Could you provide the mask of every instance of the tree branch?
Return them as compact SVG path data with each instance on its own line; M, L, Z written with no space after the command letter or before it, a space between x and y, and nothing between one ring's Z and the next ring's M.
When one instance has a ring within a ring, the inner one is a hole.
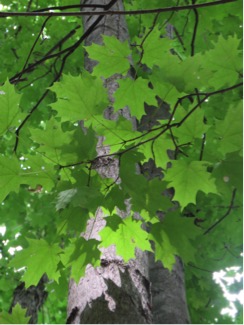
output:
M40 11L32 12L0 12L0 18L19 16L29 17L44 16L80 16L115 15L139 15L146 14L159 13L173 11L179 11L193 9L198 9L211 6L224 4L234 2L237 0L219 0L216 1L205 3L180 6L172 7L160 8L144 10L119 11L112 10L104 11L88 11L84 12L82 11L61 13L59 12L38 12Z
M197 31L197 29L199 21L199 17L198 12L196 8L193 9L193 10L195 17L195 21L194 25L192 38L191 43L191 56L194 56L195 50L195 43ZM196 0L192 0L192 4L195 4Z
M63 165L59 165L59 169L66 168L70 168L70 167L84 164L91 163L96 159L107 157L111 157L116 156L120 157L127 152L136 148L151 141L153 141L160 137L163 134L172 128L181 126L186 119L208 98L211 96L229 91L239 87L244 83L240 83L230 87L222 89L209 93L202 93L192 94L184 96L183 97L178 99L177 103L179 103L183 99L194 95L196 96L201 95L205 95L205 97L196 104L186 115L181 121L176 123L170 124L170 122L154 129L154 131L157 130L161 130L159 133L154 136L150 138L135 144L123 150L114 153L101 155L95 158L88 161L84 161L73 163L75 164ZM125 144L131 141L131 140L127 140L120 144ZM145 135L141 135L133 139L134 140L142 137ZM151 130L145 134L149 134ZM172 121L172 119L169 120ZM175 106L176 107L177 104Z
M204 234L205 235L209 233L211 231L221 222L228 216L233 208L234 204L235 197L236 193L236 189L234 189L232 193L231 201L229 206L225 214L216 222L205 231Z

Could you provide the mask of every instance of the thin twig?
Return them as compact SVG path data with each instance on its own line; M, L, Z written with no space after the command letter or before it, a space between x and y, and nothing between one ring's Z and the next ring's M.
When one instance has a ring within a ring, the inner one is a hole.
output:
M229 206L225 214L216 222L205 231L204 234L205 235L209 233L211 231L221 222L229 215L233 208L234 204L234 203L236 192L237 191L236 188L235 188L232 193L231 201Z
M32 54L37 43L46 25L48 21L51 17L47 17L43 23L39 32L31 48L26 60L23 68L22 71L24 71L27 65L31 55ZM22 76L22 74L20 73L16 82L18 82Z

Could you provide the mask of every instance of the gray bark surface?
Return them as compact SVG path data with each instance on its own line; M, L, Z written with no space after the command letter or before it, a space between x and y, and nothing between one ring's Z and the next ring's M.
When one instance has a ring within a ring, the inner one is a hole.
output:
M163 267L161 262L155 263L153 254L143 253L137 250L137 258L125 264L120 257L116 255L115 246L102 250L101 266L95 269L91 265L87 266L85 277L81 278L78 285L71 279L69 289L68 308L67 312L68 316L67 323L78 323L82 324L97 323L125 323L134 324L157 323L189 323L189 318L185 294L183 265L178 258L172 274ZM121 41L127 40L129 36L124 16L104 16L96 26L94 30L86 39L86 45L93 43L102 44L102 35L114 35ZM106 224L102 211L98 210L94 220L90 220L84 238L98 238L98 233ZM118 74L104 81L105 86L108 90L111 106L105 111L105 118L116 119L117 115L113 113L112 106L113 100L112 96L117 87L116 79L121 78ZM99 167L98 171L102 176L117 179L118 173L118 165L115 158L108 168ZM96 20L98 16L84 16L84 29L87 30ZM92 0L85 0L81 3L106 5L112 2L107 0L96 1ZM109 153L109 148L102 146L102 137L98 145L98 155ZM123 0L113 1L112 10L123 10ZM85 68L91 72L96 63L85 57ZM119 113L130 120L130 114L127 107Z
M154 260L154 255L149 252L149 274L151 285L152 302L153 322L155 324L189 324L190 320L186 301L183 264L180 259L176 256L176 263L173 268L172 272L162 266L162 263L158 261L156 263Z

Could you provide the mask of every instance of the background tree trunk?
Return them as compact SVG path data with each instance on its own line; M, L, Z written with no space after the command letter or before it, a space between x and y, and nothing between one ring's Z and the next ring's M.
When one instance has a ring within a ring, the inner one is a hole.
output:
M91 266L87 266L86 275L80 281L78 285L72 280L70 281L68 305L68 314L67 323L139 323L189 323L189 318L185 294L183 266L179 259L171 273L159 262L155 263L153 254L137 252L137 258L126 264L115 253L115 247L111 246L107 249L103 249L102 254L101 266L95 269ZM86 45L93 43L102 44L101 35L114 35L121 41L128 39L128 31L124 16L105 16L96 24L98 16L84 16L84 28L86 32L95 23L94 31L86 38ZM90 221L87 228L86 237L99 239L98 232L106 225L101 210L97 210L96 218ZM122 0L101 0L99 4L106 5L105 9L124 10ZM104 81L104 85L108 88L109 98L113 102L112 95L117 88L116 79L121 76L116 75ZM99 170L104 176L117 178L118 172L118 166L115 161L108 172ZM96 63L85 57L85 68L91 72ZM111 113L113 109L109 108L105 114L106 118L116 118L116 114ZM131 117L126 108L120 113L127 118ZM97 4L95 0L81 1L87 4ZM101 148L98 153L105 154L109 148Z

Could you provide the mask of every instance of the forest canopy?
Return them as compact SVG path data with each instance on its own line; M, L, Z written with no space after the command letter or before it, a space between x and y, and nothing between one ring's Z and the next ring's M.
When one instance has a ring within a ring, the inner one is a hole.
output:
M130 0L124 0L125 12L117 13L126 17L130 38L122 42L114 36L103 35L103 44L83 44L89 32L83 30L81 1L16 1L0 0L0 201L0 323L28 323L29 318L25 316L26 311L17 304L9 314L15 290L22 281L26 287L37 286L44 273L48 279L46 286L47 295L38 315L38 323L65 323L69 277L79 282L88 265L100 266L101 248L115 245L117 254L126 262L135 257L135 249L155 252L155 259L160 261L171 271L178 255L184 264L187 299L192 323L242 323L242 308L239 299L234 302L235 318L220 311L229 305L221 288L213 279L214 272L225 271L225 276L233 278L242 271L242 5L240 1ZM85 231L88 220L95 218L98 207L102 210L106 218L106 225L100 233L100 240L79 237ZM118 176L104 177L98 170L102 168L109 169L115 162L119 167ZM111 98L104 84L104 79L116 79L118 86ZM227 285L229 293L238 295L242 288L240 278ZM84 63L87 57L97 62L92 71L86 71ZM117 119L106 119L103 112L110 106ZM130 109L129 119L119 113L126 107ZM130 204L130 210L123 219L119 217L118 210L127 211ZM103 16L104 7L101 14L93 15L91 7L90 15L96 20ZM98 154L101 136L105 152Z

